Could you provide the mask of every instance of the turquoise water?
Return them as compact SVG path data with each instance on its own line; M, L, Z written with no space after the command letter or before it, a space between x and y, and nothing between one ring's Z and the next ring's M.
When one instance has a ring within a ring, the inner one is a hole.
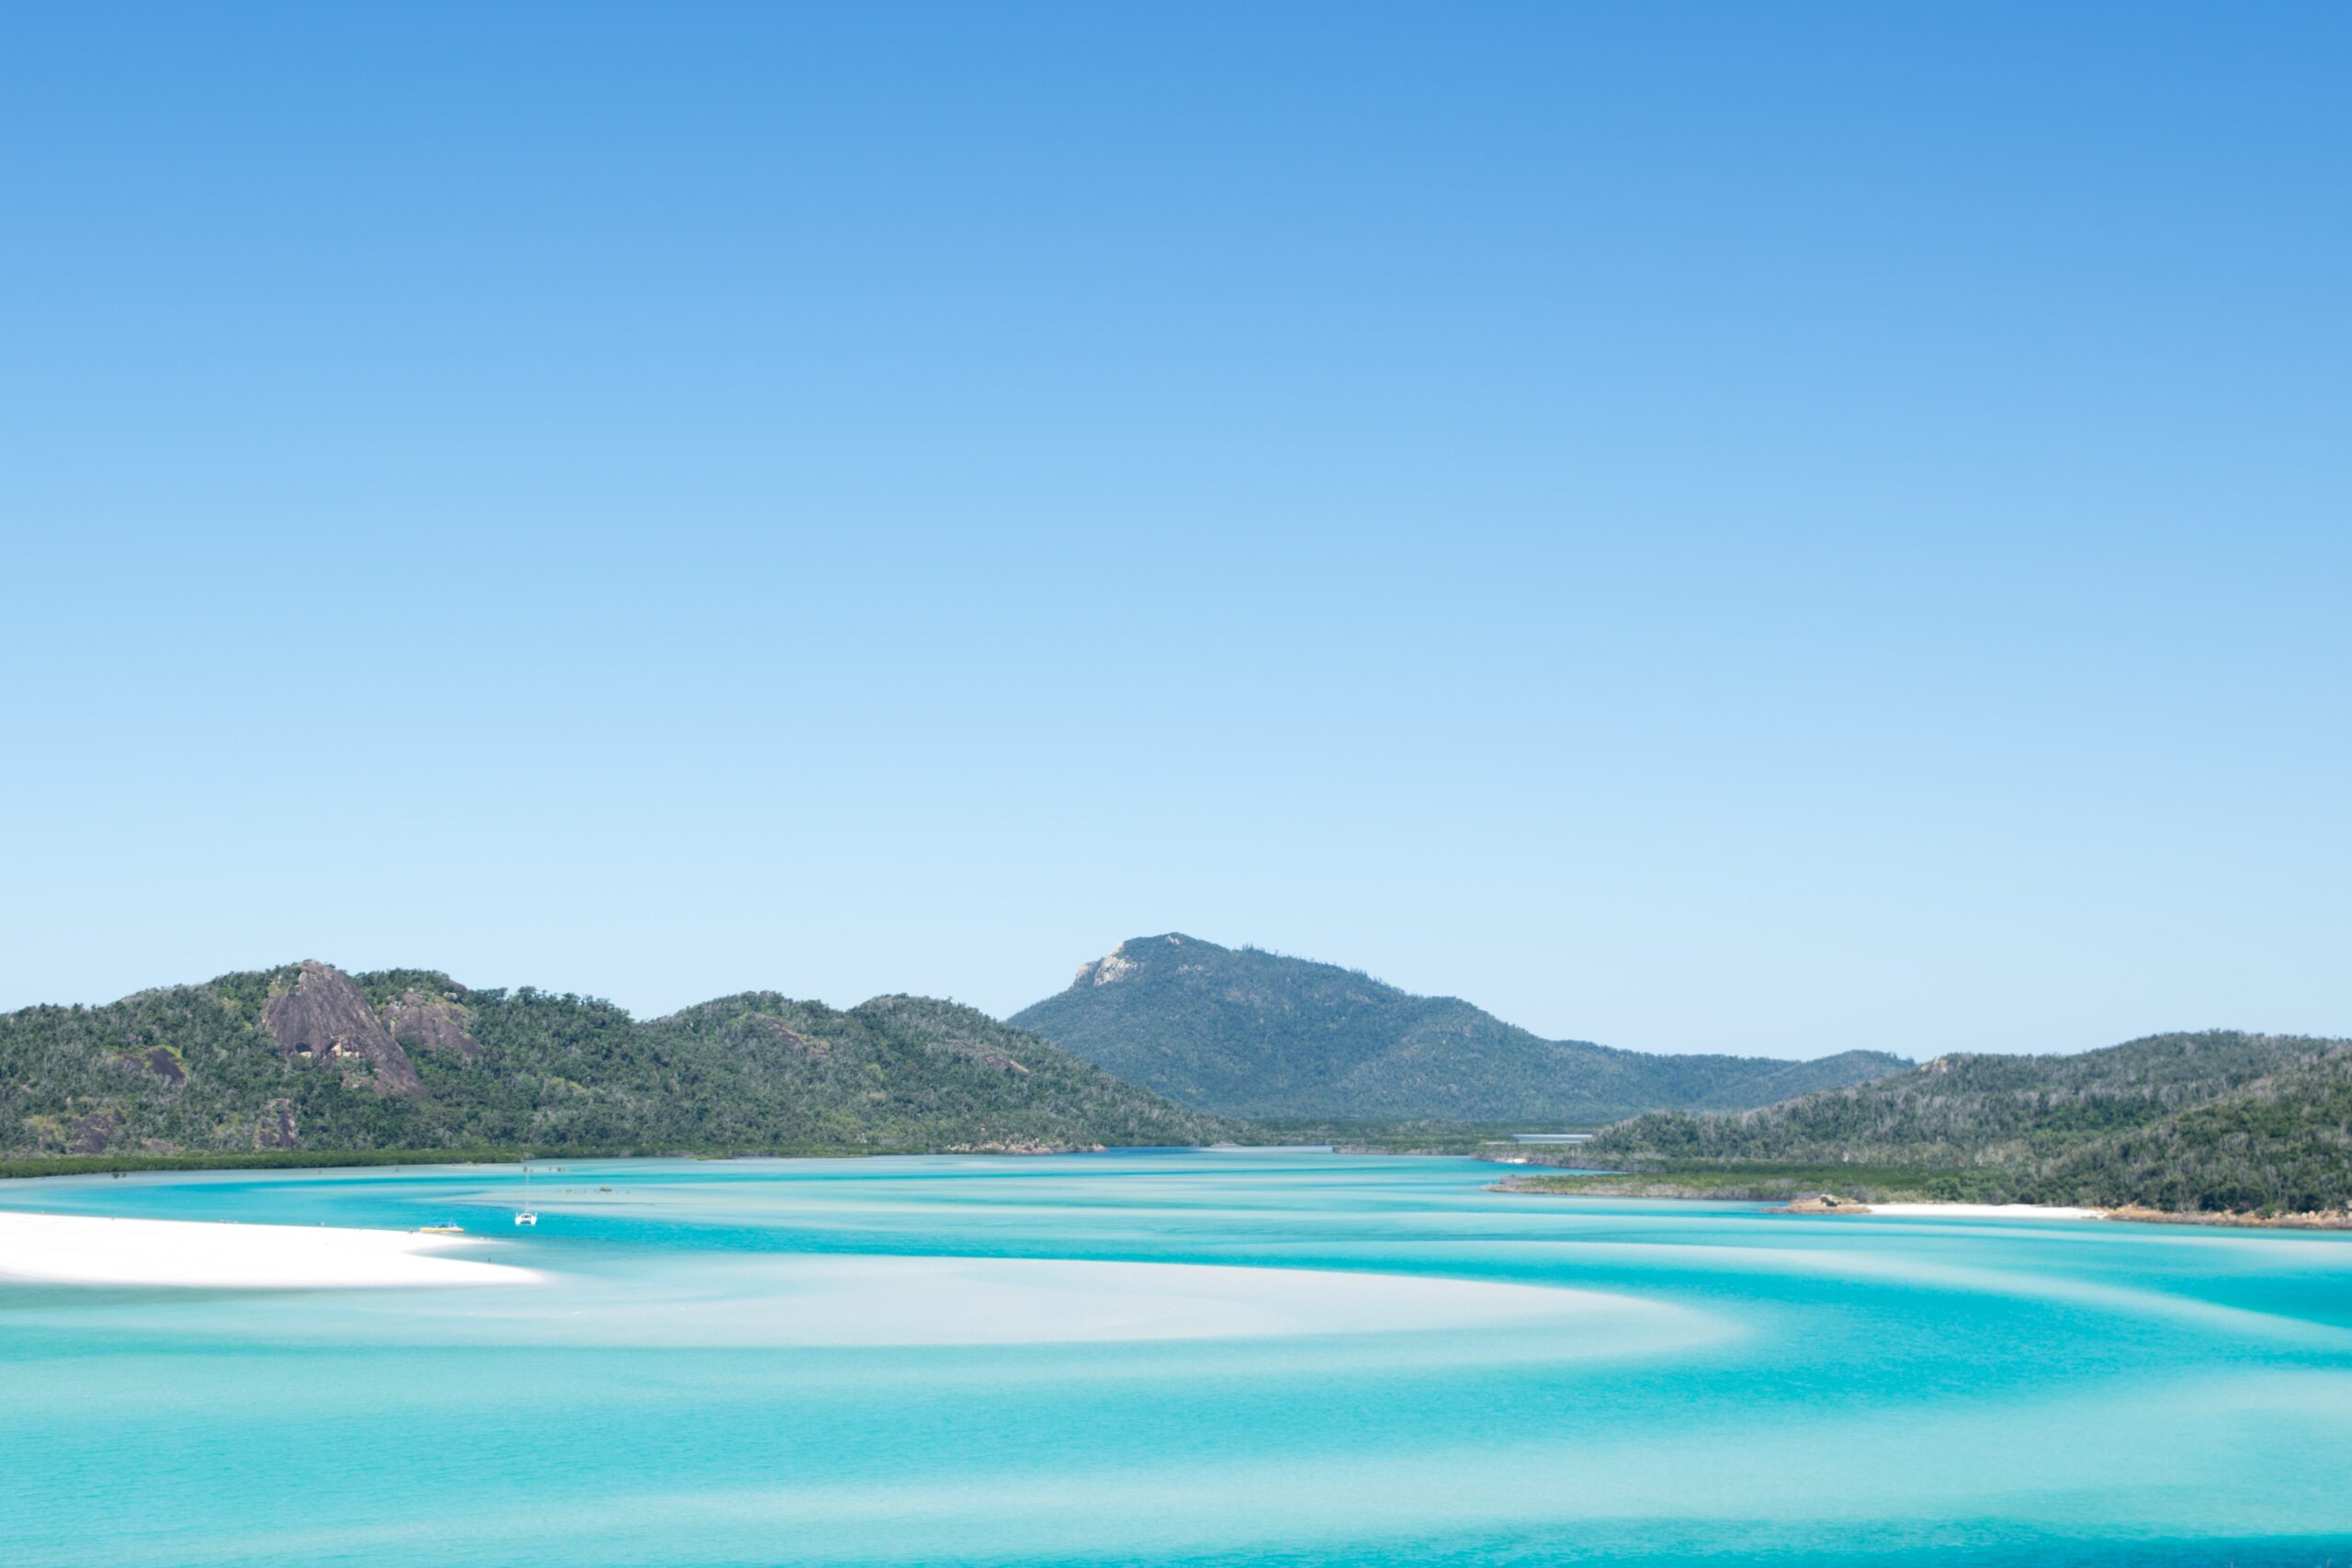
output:
M541 1283L451 1290L198 1292L0 1283L0 1564L335 1564L1201 1563L1898 1562L2352 1562L2352 1238L2091 1224L1787 1218L1743 1205L1544 1199L1484 1191L1497 1169L1468 1161L1203 1151L1039 1158L572 1165L535 1180L536 1233L507 1226L514 1175L479 1168L164 1175L6 1184L0 1207L146 1217L408 1227L450 1219L499 1239L496 1258L543 1271Z

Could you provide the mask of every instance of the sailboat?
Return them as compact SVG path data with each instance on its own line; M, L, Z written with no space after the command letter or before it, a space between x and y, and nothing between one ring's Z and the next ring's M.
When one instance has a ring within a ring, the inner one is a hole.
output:
M529 1188L530 1168L526 1162L523 1167L524 1187L523 1206L514 1214L514 1224L518 1226L535 1227L538 1217L529 1205Z

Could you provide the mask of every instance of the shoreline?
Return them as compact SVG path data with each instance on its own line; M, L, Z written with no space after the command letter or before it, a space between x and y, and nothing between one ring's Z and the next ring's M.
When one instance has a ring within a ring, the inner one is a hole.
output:
M1857 1217L2049 1220L2085 1220L2213 1228L2319 1231L2352 1230L2352 1212L2290 1213L2267 1216L2243 1212L2172 1212L2129 1204L2101 1207L2018 1203L1994 1204L1904 1199L1866 1202L1820 1191L1798 1198L1700 1189L1668 1179L1649 1179L1629 1176L1579 1191L1546 1187L1542 1177L1511 1177L1488 1185L1487 1190L1534 1196L1617 1198L1688 1201L1758 1202L1772 1204L1765 1213L1803 1217Z
M1923 1201L1896 1201L1867 1203L1837 1200L1825 1195L1822 1199L1798 1201L1769 1212L1802 1215L1875 1215L1898 1218L1992 1218L2071 1220L2112 1218L2109 1211L2091 1207L2019 1203L1998 1204Z
M424 1149L387 1151L198 1151L172 1154L9 1156L0 1158L0 1180L40 1180L71 1177L213 1172L264 1174L281 1171L451 1167L499 1167L561 1160L796 1158L862 1157L912 1152L810 1145L807 1148L773 1151L648 1150L618 1147Z
M499 1262L436 1256L452 1248L497 1245L485 1237L360 1228L141 1219L0 1210L0 1282L243 1289L312 1289L537 1284L545 1277L536 1270Z
M786 1159L828 1160L971 1155L1015 1156L1216 1147L1222 1145L986 1144L891 1147L849 1145L812 1145L769 1148L650 1149L623 1147L428 1149L396 1151L205 1151L174 1154L0 1156L0 1180L39 1180L72 1177L196 1172L245 1172L519 1165L560 1161L683 1160L717 1161ZM1236 1148L1284 1147L1292 1145L1236 1144Z
M2187 1213L2152 1209L2135 1205L2125 1205L2102 1212L2102 1219L2130 1223L2236 1228L2310 1230L2352 1230L2352 1212L2313 1212L2283 1213L2267 1216L2239 1213Z

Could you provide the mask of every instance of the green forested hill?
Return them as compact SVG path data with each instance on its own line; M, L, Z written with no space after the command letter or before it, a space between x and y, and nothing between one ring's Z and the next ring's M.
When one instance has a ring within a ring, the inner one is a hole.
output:
M2035 1189L2059 1201L2141 1204L2171 1211L2307 1213L2352 1209L2352 1045L2290 1067L2202 1104L2091 1141L2053 1162Z
M1765 1104L1821 1088L1866 1080L1910 1065L1885 1053L1854 1052L1810 1062L1716 1055L1657 1055L1536 1036L1455 998L1416 996L1336 966L1167 934L1132 940L1081 969L1070 987L1014 1015L1011 1021L1126 1078L1206 1111L1239 1116L1353 1119L1441 1119L1460 1122L1600 1122L1655 1107L1736 1108Z
M641 1150L925 1149L1188 1144L1216 1137L1218 1125L967 1007L913 997L883 997L844 1012L763 992L714 1000L667 1018L639 1021L607 1002L531 990L469 990L432 971L353 975L307 963L139 994L102 1007L36 1007L0 1016L0 1155L282 1150L353 1151L537 1146Z
M2073 1056L1952 1055L1870 1084L1831 1090L1736 1115L1648 1114L1607 1129L1580 1153L1598 1162L1665 1168L1775 1164L1958 1173L1971 1194L2002 1200L2147 1206L2176 1211L2322 1210L2352 1204L2352 1042L2210 1032L2155 1036Z

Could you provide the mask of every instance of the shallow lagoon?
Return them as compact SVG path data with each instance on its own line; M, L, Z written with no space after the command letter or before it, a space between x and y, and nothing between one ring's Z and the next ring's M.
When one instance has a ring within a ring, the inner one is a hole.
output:
M1498 1168L1468 1161L1204 1152L837 1162L582 1162L535 1179L536 1233L508 1226L516 1177L485 1168L169 1175L6 1184L0 1206L142 1217L404 1227L456 1220L549 1278L537 1285L368 1291L206 1292L0 1283L0 1562L32 1564L752 1564L808 1562L1905 1562L2317 1563L2352 1554L2352 1238L2108 1224L1770 1216L1753 1205L1564 1200L1487 1192Z

